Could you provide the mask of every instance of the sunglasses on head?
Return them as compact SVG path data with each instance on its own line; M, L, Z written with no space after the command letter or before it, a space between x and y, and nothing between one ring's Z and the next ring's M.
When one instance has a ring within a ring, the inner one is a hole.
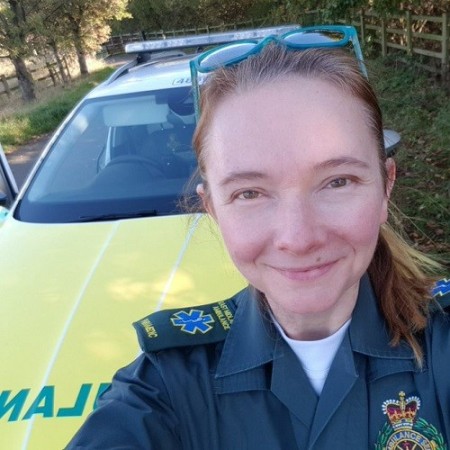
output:
M214 48L203 53L190 62L191 75L197 120L200 114L200 103L199 74L207 74L221 67L228 67L239 63L249 57L258 54L270 43L275 43L293 51L300 51L312 48L341 48L350 47L359 63L362 74L367 77L367 73L361 49L355 28L351 26L323 25L296 29L278 36L272 35L260 40L243 40L230 43Z

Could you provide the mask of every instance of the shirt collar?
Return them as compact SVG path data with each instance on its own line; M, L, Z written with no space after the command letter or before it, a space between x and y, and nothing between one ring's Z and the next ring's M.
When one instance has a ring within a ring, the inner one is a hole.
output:
M276 356L275 354L276 344L281 338L270 319L270 315L268 311L264 311L264 307L261 303L257 291L253 288L249 287L237 294L236 299L237 307L232 326L226 338L216 373L216 377L220 377L234 374L248 370L262 365L273 360Z
M226 338L216 373L217 378L239 373L261 366L281 356L285 347L279 344L282 339L271 320L269 311L265 311L256 291L252 288L247 288L236 295L237 308L232 326ZM413 350L405 344L393 348L390 344L390 338L386 323L379 308L377 299L373 291L369 278L366 273L361 280L356 304L349 329L349 334L352 351L378 358L414 359Z
M390 346L391 337L390 337L386 322L381 313L378 302L373 290L369 277L366 273L362 278L360 282L358 297L352 316L352 320L349 329L350 340L353 351L367 355L380 358L410 359L414 359L414 355L412 350L408 345L404 344L394 347Z

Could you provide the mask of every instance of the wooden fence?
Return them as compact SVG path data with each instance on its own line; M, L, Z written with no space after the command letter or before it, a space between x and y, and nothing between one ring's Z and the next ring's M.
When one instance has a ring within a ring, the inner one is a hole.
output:
M389 54L394 53L411 57L415 64L428 71L438 73L445 79L449 77L450 26L448 13L443 13L441 17L414 15L409 11L399 14L383 17L372 12L359 11L358 17L351 19L351 24L359 29L361 41L364 45L375 44L384 58Z
M48 62L43 65L37 66L30 70L30 72L35 82L36 82L47 87L52 85L56 86L60 81L60 75L57 69L56 63L48 63ZM16 76L14 75L7 77L3 75L0 75L0 96L5 95L9 98L11 98L14 92L19 89L19 84Z
M358 29L363 47L370 46L382 55L386 56L394 52L398 54L410 57L415 64L428 71L440 74L444 80L449 78L450 42L450 22L448 12L438 16L424 16L414 15L407 11L385 17L369 11L358 11L348 19L339 22L353 25ZM104 51L109 55L124 52L124 47L127 43L152 39L164 39L183 35L198 34L234 29L258 27L267 25L267 20L260 20L221 25L213 27L200 27L185 29L165 31L163 30L125 34L111 37L104 45ZM311 11L298 18L298 24L305 25L321 22L320 11Z

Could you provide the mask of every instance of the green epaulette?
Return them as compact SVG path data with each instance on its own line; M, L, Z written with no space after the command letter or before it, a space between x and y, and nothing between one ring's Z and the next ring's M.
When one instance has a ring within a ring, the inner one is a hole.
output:
M164 310L156 312L134 323L140 345L144 352L149 352L172 348L213 343L224 340L233 321L236 308L235 297L227 300L205 305L180 309Z
M450 279L442 279L437 282L432 292L435 299L438 303L440 307L450 312Z

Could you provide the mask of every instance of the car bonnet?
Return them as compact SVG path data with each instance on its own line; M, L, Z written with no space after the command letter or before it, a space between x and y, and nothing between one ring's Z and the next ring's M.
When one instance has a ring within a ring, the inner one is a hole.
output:
M186 215L82 224L35 224L18 222L10 216L4 223L0 235L1 299L0 330L2 359L0 401L0 448L55 449L63 448L93 407L96 398L108 385L114 372L134 359L140 352L131 323L156 310L202 304L229 297L244 285L229 259L213 223L207 217Z

